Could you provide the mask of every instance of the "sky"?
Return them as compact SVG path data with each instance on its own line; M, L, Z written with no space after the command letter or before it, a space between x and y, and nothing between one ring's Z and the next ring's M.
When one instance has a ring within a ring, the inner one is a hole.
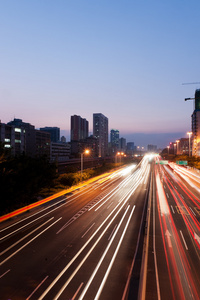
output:
M187 137L186 132L191 130L191 116L193 109L193 101L183 101L188 97L194 97L195 89L200 88L200 23L200 0L191 0L87 0L0 0L0 121L6 123L17 117L37 127L54 126L61 128L61 132L69 141L70 121L70 116L76 114L89 121L89 131L93 133L93 113L103 113L109 120L109 130L118 129L121 137L127 138L127 142L133 142L137 145L145 147L149 144L154 144L160 147L167 147L168 143L182 137ZM196 84L183 85L183 83L192 83Z

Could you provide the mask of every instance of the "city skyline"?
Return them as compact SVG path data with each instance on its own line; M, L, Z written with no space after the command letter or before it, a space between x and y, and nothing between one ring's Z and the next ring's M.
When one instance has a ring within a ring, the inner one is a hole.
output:
M0 3L1 37L2 49L0 59L1 64L0 79L1 122L6 123L10 121L15 117L32 124L37 128L48 126L61 128L61 135L65 135L69 141L70 131L70 116L75 114L80 115L89 121L89 132L93 132L92 123L93 113L101 113L109 118L109 132L113 127L119 130L120 136L137 145L146 146L150 144L155 144L159 147L166 147L169 142L182 137L187 137L186 132L191 130L191 115L193 111L193 103L183 101L187 97L194 97L196 88L200 88L200 84L182 85L182 83L199 82L200 78L198 70L199 60L199 34L198 30L200 23L198 16L200 5L198 1L187 2L171 1L164 3L148 1L144 4L127 1L112 1L106 2L78 1L72 3L71 1L48 2L32 1L26 2L19 0Z

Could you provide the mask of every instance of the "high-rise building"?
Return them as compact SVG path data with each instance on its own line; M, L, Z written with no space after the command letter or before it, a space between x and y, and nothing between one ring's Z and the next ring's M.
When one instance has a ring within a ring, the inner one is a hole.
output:
M200 89L197 89L195 92L195 108L192 115L192 151L192 155L196 156L200 156Z
M52 142L56 143L60 141L60 128L56 127L42 127L44 128L40 128L40 130L46 132L50 133L51 142Z
M125 151L126 149L126 139L122 137L121 137L119 141L119 144L120 150Z
M110 134L110 139L112 147L115 147L117 150L119 147L119 130L111 129Z
M78 141L83 140L88 137L88 132L89 124L87 120L86 119L76 115L72 116L71 117L71 142L74 141Z
M97 140L97 148L98 156L101 157L105 157L108 153L108 118L102 114L100 113L94 113L93 116L93 134L94 136Z

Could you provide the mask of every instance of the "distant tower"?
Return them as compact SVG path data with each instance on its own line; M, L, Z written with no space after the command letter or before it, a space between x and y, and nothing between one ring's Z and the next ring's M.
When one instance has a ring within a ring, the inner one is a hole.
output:
M101 157L105 157L108 153L108 118L102 114L100 113L94 113L93 116L93 134L94 136L97 140L98 156Z
M79 141L84 139L88 137L88 129L89 125L88 121L84 118L79 117L81 116L73 115L75 116L71 116L71 141Z
M195 92L195 108L191 117L192 117L192 134L193 132L192 139L192 155L196 156L200 156L200 89L197 89Z

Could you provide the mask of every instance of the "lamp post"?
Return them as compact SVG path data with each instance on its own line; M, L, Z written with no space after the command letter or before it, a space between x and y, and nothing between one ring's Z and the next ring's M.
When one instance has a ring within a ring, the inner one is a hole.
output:
M168 152L168 156L169 154L169 150L170 146L167 146Z
M82 182L82 178L83 166L83 155L85 154L89 154L90 152L87 148L85 151L81 153L81 180Z
M177 146L177 154L179 154L178 143L179 145L180 140L176 140Z
M176 143L174 143L174 156L176 153Z
M187 132L187 133L189 136L189 158L190 156L190 138L192 134L192 132Z

